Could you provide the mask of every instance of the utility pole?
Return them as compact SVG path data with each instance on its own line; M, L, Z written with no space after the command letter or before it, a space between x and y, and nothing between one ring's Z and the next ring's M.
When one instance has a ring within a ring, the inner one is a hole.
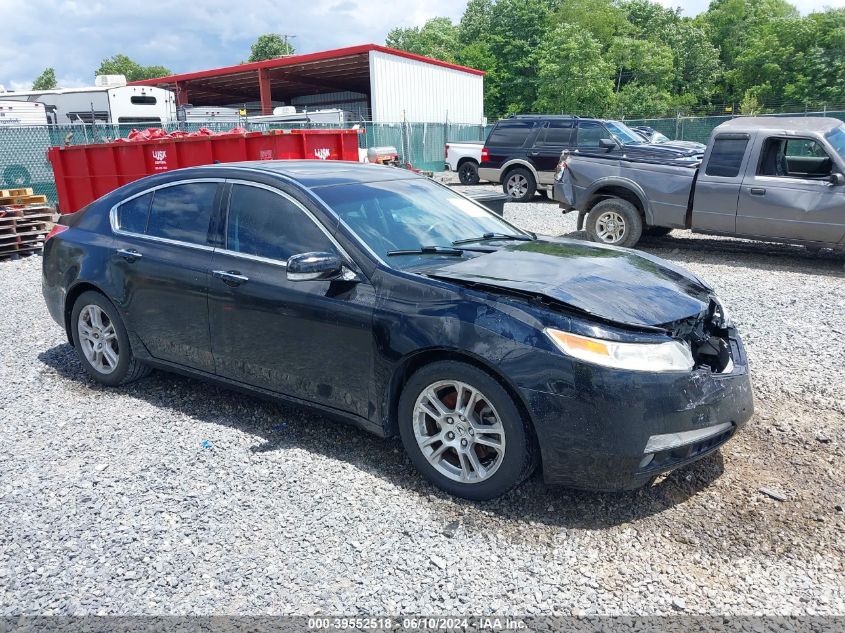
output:
M291 34L280 34L283 39L285 47L286 55L290 55L292 54L291 50L291 46L288 41L290 37L290 40L298 36Z

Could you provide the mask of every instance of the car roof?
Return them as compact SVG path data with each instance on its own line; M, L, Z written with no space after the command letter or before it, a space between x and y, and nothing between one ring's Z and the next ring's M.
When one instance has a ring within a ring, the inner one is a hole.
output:
M281 175L295 181L308 188L346 184L401 180L423 177L409 170L375 164L330 160L315 160L293 160L247 161L215 164L203 168L227 169L236 168Z
M829 117L783 117L772 116L768 117L738 117L725 122L716 128L716 132L744 132L759 131L771 134L781 134L813 132L823 134L827 133L843 124L841 120Z

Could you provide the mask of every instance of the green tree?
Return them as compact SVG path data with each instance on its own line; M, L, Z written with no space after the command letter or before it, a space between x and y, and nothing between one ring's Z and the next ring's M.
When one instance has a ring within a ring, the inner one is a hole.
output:
M492 23L492 16L493 0L469 0L469 1L460 22L458 39L460 44L465 47L483 43L488 41Z
M627 33L630 28L625 10L616 0L567 0L558 7L552 19L557 23L574 25L587 30L604 49L608 48L614 36Z
M571 24L559 24L546 37L539 50L539 89L535 108L541 112L604 115L612 108L614 87L612 79L613 67L603 58L600 43L590 32Z
M284 36L274 33L267 33L259 36L251 46L248 62L253 62L271 59L293 54L294 48Z
M494 116L531 111L538 97L538 90L541 84L539 76L539 52L551 23L550 17L557 4L550 0L497 0L492 8L489 43L490 50L496 59L497 70L495 90L496 96L485 108Z
M58 87L56 76L54 68L50 67L44 70L34 81L32 86L32 90L50 90Z
M700 16L698 21L709 35L713 45L720 50L721 60L725 70L723 77L723 98L726 102L738 97L742 91L738 84L737 74L735 69L738 58L755 41L759 29L776 20L787 18L798 18L798 13L795 7L785 0L713 0L710 4L708 11Z
M123 54L117 54L109 58L104 59L95 73L95 76L100 75L124 75L128 81L135 81L170 75L173 74L171 70L161 65L143 66Z
M736 87L746 95L751 95L760 102L770 105L777 102L795 104L845 101L845 10L839 9L798 17L781 18L759 27L749 45L738 57L734 74Z
M391 30L388 34L386 41L387 46L401 50L453 63L457 60L459 48L459 28L447 17L437 17L429 20L422 27L398 28Z

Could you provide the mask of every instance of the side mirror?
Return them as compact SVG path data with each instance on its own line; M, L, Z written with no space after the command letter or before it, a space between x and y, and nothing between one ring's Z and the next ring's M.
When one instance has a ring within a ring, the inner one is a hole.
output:
M334 254L323 252L310 252L291 256L287 262L286 276L289 281L306 281L331 280L339 277L342 273L343 264L340 258Z
M599 139L599 147L608 151L612 150L617 148L617 143L612 139L607 138Z
M830 176L830 183L835 186L845 185L845 175L838 173L832 173Z

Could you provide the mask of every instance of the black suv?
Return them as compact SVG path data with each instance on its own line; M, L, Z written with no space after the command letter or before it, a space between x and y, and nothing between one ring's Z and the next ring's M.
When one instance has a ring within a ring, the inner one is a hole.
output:
M578 117L571 115L516 115L499 121L491 131L482 150L479 179L503 184L503 191L515 201L523 202L531 200L538 189L545 190L554 183L554 176L562 151L571 150L608 152L623 149L629 155L649 154L663 156L667 154L687 154L686 150L649 144L622 122Z

